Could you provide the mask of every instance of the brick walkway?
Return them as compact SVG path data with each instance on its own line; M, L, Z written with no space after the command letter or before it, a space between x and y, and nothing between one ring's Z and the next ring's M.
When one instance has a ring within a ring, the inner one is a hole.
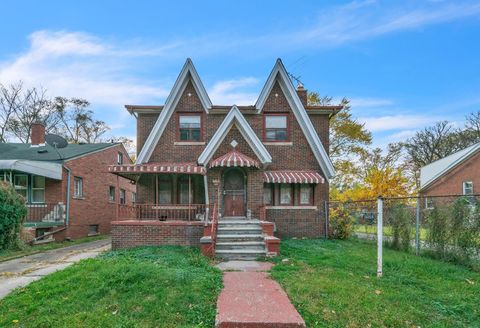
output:
M259 327L305 327L304 321L290 302L287 295L283 290L279 284L268 277L268 273L264 272L270 268L272 264L250 261L233 261L231 262L222 263L218 266L224 270L240 270L233 272L228 271L224 273L224 288L219 297L217 304L217 308L216 327L224 328Z

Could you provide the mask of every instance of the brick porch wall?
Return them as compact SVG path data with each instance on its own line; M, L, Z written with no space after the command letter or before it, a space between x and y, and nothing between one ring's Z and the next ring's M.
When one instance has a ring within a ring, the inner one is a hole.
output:
M176 245L200 247L200 238L203 236L204 226L203 222L187 222L173 221L169 222L149 221L132 221L113 221L111 227L112 249L122 249L143 246Z
M314 209L266 209L266 220L275 223L276 230L275 235L280 238L292 237L303 238L301 237L315 238L324 237L325 233L325 216L323 215L323 211Z

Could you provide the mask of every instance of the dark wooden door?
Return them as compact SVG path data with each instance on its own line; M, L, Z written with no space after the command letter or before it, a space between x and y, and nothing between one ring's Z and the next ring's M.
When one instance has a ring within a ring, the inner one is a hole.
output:
M231 169L226 172L224 176L224 188L223 192L224 196L224 216L245 216L245 176L243 172L239 169Z

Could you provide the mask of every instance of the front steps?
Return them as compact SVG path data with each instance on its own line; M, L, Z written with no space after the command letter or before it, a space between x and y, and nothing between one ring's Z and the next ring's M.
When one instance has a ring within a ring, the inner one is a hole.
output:
M222 217L218 223L215 250L216 257L226 260L254 260L260 257L266 256L267 252L261 225L259 220L249 220L244 217Z

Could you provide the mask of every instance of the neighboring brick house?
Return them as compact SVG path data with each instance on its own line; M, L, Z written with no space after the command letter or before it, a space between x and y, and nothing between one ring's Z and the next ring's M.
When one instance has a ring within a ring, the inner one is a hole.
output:
M464 195L466 196L479 194L480 182L480 142L421 168L420 173L420 195L425 198L425 202L424 206L428 208L432 207L434 202L435 196Z
M205 209L215 206L223 218L234 217L267 221L275 225L276 237L314 237L325 236L325 203L328 199L329 187L328 181L334 174L334 169L328 155L329 143L329 121L343 106L307 106L307 92L301 85L295 89L280 59L276 63L265 84L255 104L250 106L220 105L212 104L191 60L187 59L164 106L126 105L127 110L137 118L137 150L138 156L136 165L116 165L109 168L112 173L133 179L137 182L138 200L137 218L158 218L168 221L182 218L182 210L194 208L194 213L186 212L191 220L205 218ZM198 244L198 241L181 241L177 243ZM130 226L142 223L130 222Z
M132 163L123 145L119 143L71 144L64 148L57 149L45 144L45 127L41 124L32 124L32 144L10 143L0 143L0 181L5 181L11 183L19 194L25 197L28 210L28 215L25 221L24 238L28 240L47 234L56 240L62 240L66 238L77 238L100 234L109 234L111 227L110 223L115 218L116 208L115 203L119 202L132 204L132 198L136 197L136 187L130 180L113 176L106 171L105 167L112 164L127 163Z

